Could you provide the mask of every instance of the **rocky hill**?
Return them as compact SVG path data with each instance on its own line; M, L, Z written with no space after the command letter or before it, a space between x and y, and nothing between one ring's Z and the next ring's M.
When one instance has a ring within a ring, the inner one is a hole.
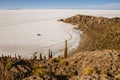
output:
M28 59L28 60L21 58L6 56L4 56L0 57L0 80L120 80L120 51L110 50L99 50L95 51L83 51L75 54L66 59L62 59L59 57L57 58L45 59L39 60L41 59Z
M78 51L79 52L81 50L88 51L89 49L89 51L105 49L111 49L120 50L120 18L117 17L113 18L96 17L92 16L78 15L77 15L66 19L62 19L59 21L61 21L72 24L77 25L79 30L83 31L82 40L80 43L80 45Z

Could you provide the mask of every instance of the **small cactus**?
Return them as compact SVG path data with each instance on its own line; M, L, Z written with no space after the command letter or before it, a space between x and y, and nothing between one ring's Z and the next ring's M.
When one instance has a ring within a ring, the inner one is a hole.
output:
M3 53L1 56L3 60L4 58Z
M65 40L64 45L64 58L67 58L67 40Z
M59 59L63 59L63 56L59 55L58 58Z
M46 60L46 56L44 56L44 60Z
M8 58L11 58L11 55L8 55Z
M16 53L15 55L15 59L17 59Z
M9 54L7 57L10 58L11 58Z
M21 57L23 56L18 55L18 59L21 60Z
M52 52L51 50L50 57L51 59L52 57Z
M48 55L48 59L52 58L51 57L51 52L49 48Z
M36 52L34 53L33 54L33 59L35 60L37 58L36 54L38 53Z
M42 60L42 54L40 52L39 59L40 60Z

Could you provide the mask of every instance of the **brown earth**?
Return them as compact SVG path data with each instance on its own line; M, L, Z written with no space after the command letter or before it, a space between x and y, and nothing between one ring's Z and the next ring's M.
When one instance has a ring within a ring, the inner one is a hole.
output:
M79 53L75 54L66 60L68 60L70 64L71 65L76 65L77 67L78 75L77 77L81 80L120 80L120 51L110 50L99 50L95 51L83 51ZM69 80L74 80L74 77L71 79Z

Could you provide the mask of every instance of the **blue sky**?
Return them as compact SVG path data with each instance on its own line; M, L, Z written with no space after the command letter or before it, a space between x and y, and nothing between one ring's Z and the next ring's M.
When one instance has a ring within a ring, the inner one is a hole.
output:
M0 0L0 9L107 9L116 10L120 10L120 0Z

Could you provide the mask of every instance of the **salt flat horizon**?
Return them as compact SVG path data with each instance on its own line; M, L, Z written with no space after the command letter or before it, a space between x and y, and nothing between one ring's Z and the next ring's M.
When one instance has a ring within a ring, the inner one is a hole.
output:
M2 54L7 55L11 54L13 57L15 53L16 54L23 55L23 57L27 58L31 56L34 52L43 53L43 55L47 55L48 49L51 49L56 57L62 53L63 53L64 40L67 39L68 41L68 46L69 52L70 52L77 48L81 39L80 36L81 32L73 28L77 26L75 26L70 24L67 24L62 22L58 22L57 20L62 18L66 19L65 18L73 16L77 14L88 15L103 17L107 17L109 18L116 17L120 17L120 10L68 10L64 9L60 10L56 9L53 10L49 9L45 10L47 9L32 10L34 9L28 10L0 10L0 55ZM41 36L37 36L37 34L41 34Z

